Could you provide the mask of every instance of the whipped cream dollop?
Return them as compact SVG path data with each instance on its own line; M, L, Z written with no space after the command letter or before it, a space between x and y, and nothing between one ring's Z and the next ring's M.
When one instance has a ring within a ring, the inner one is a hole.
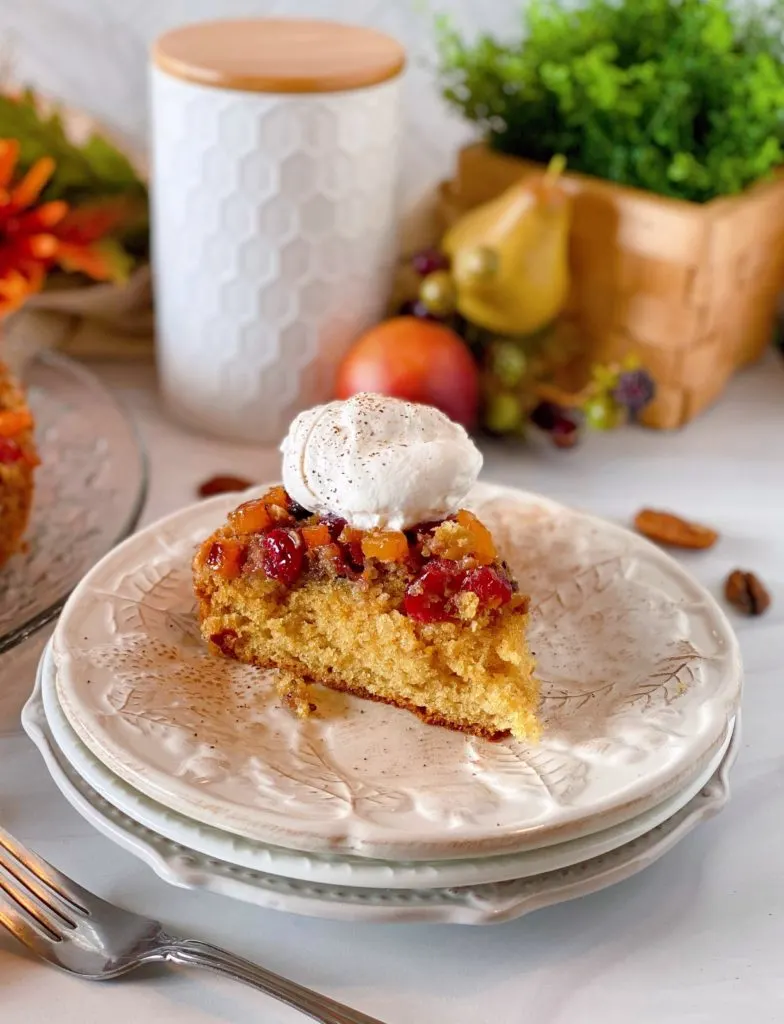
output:
M456 510L474 484L482 465L482 456L463 427L432 407L369 393L361 393L343 401L336 401L307 410L296 416L282 445L284 486L291 497L311 512L339 516L357 528L405 529L423 521L442 519Z

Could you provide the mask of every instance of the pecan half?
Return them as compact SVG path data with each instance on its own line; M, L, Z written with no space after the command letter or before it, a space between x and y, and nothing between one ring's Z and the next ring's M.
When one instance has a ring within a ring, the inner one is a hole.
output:
M763 614L770 605L771 601L770 595L764 586L754 573L742 570L735 570L726 577L724 592L727 601L739 610L748 615L755 616Z
M718 539L718 533L707 526L685 520L669 512L647 509L642 509L636 516L634 522L635 528L646 537L663 545L689 549L706 549L712 547Z
M203 498L214 496L220 494L241 491L245 490L252 486L252 482L242 477L233 475L216 475L204 481L198 488L198 495Z

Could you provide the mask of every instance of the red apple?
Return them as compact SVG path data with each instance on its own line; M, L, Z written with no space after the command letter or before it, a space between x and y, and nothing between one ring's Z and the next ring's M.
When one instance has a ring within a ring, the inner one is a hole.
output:
M454 331L442 324L408 316L399 316L380 323L361 336L346 356L338 371L335 397L344 399L360 392L372 392L434 406L469 430L476 424L479 400L479 375L477 367L465 343Z

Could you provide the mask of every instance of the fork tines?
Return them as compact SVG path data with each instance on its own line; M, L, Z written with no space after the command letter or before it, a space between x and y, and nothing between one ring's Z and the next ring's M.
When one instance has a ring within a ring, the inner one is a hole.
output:
M24 922L36 930L41 937L50 941L60 941L62 931L76 929L78 917L89 916L89 911L63 883L62 876L44 861L24 849L9 835L0 828L0 922L16 934L19 922L14 919L21 915Z

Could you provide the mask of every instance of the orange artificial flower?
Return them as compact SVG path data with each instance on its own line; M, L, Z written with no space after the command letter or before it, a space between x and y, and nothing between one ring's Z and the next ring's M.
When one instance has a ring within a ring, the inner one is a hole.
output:
M49 272L56 267L68 272L81 272L98 281L115 280L121 275L112 252L99 244L122 220L124 211L120 202L107 202L72 210L65 201L46 202L35 205L55 169L55 161L49 157L41 157L19 180L13 181L19 155L19 142L13 139L0 139L0 317L18 308L29 296L42 288Z

